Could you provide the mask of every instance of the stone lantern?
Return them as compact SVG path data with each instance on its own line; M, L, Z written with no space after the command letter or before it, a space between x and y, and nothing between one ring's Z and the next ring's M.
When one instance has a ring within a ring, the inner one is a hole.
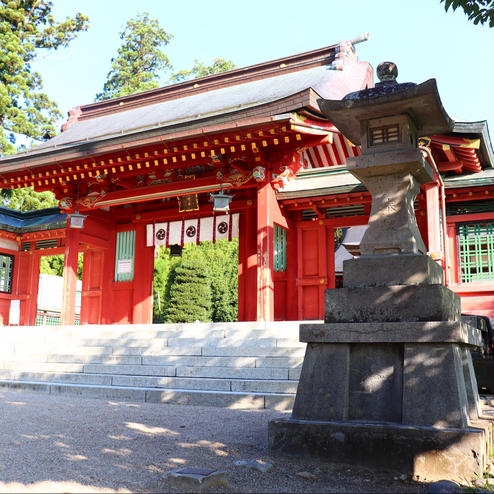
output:
M325 324L303 324L300 328L300 340L308 343L291 419L270 421L268 432L270 453L320 458L389 469L424 479L459 479L481 474L488 456L490 427L481 417L477 387L469 349L480 344L480 334L473 321L462 320L459 297L443 285L443 268L428 256L417 226L413 205L421 184L433 181L433 171L417 146L417 137L450 132L453 126L440 101L435 79L420 84L396 82L397 70L393 63L385 62L378 67L379 82L375 87L350 94L338 101L322 100L318 102L322 112L352 143L361 145L362 155L348 160L348 170L364 184L373 196L369 224L360 246L361 257L344 262L343 288L325 291Z

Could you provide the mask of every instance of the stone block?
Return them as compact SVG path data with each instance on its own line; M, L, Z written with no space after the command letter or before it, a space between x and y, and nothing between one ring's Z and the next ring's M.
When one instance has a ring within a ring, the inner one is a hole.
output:
M301 342L324 343L447 343L459 343L476 347L480 346L482 341L480 331L459 321L431 321L427 322L389 322L355 323L307 324L300 324L300 338Z
M83 364L57 363L48 363L13 361L4 361L0 363L0 369L4 369L15 370L25 372L43 372L62 373L66 372L77 373L82 372L83 368Z
M0 382L0 388L6 388L10 390L31 391L37 392L50 393L50 383L44 383L24 381L2 380Z
M146 401L153 403L164 403L182 405L224 407L234 409L265 409L264 396L253 394L232 393L220 392L190 391L156 390L146 390Z
M177 367L177 377L192 377L215 378L240 379L288 379L288 370L281 368L237 368L215 367Z
M161 376L175 376L175 367L143 365L116 365L94 364L86 364L84 367L84 373L109 374L141 375L144 376L148 375Z
M192 379L184 378L162 377L132 376L125 376L112 376L112 384L118 386L142 387L149 388L185 389L216 391L230 391L230 381L223 379Z
M168 481L169 485L183 492L203 492L210 489L220 487L228 487L228 479L227 472L218 470L193 467L187 467L167 473L163 478Z
M403 370L403 346L398 344L376 344L372 345L360 344L350 345L350 357L348 391L348 420L372 420L384 422L401 422L402 414ZM332 379L337 379L339 375L334 375Z
M250 347L259 347L263 348L272 347L276 347L276 339L272 337L268 338L263 338L257 339L253 338L249 338L249 335L243 335L243 337L228 337L218 341L214 346L223 347L231 347L236 345ZM209 347L212 343L208 343Z
M463 372L461 349L458 345L434 345L406 344L404 348L403 418L403 424L442 427L467 427L469 420L469 408Z
M50 393L57 394L63 394L88 398L100 398L121 401L126 401L141 402L145 401L145 391L139 389L122 387L108 386L108 387L84 385L66 384L50 384Z
M440 321L460 321L460 297L452 291L441 285L419 285L415 286L392 285L384 286L344 288L325 291L325 323L349 322Z
M223 348L211 346L205 346L202 350L204 356L224 356L247 357L303 357L305 350L304 346L296 347L259 347L255 346L249 347L223 347Z
M267 357L263 358L259 358L255 359L255 367L280 367L292 369L301 368L303 363L303 358L277 357Z
M114 354L152 356L161 356L165 355L178 356L202 356L202 348L199 346L176 346L161 348L154 348L152 346L144 348L141 347L129 348L122 350L122 354L118 351L114 351ZM135 349L137 351L134 353L128 353Z
M423 284L432 285L442 285L444 282L444 272L441 266L429 256L425 255L398 255L394 256L366 256L343 261L344 271L343 286L348 288L357 287L397 285L419 285Z
M186 356L182 357L178 356L144 356L142 359L142 363L146 365L157 365L180 366L188 366L192 367L197 366L232 367L256 367L256 358L252 357L212 357Z
M291 393L295 394L297 390L297 383L294 381L291 382L287 381L257 380L231 380L231 391L236 392L245 392L268 393L282 393L284 394Z
M60 373L60 374L48 372L28 372L16 370L2 370L0 373L0 379L38 382L61 383L79 384L100 385L111 385L111 376L97 375L95 374L91 375L76 373Z
M350 346L345 344L332 345L328 344L318 344L308 343L292 414L294 418L300 419L333 421L346 419L348 415L348 388L350 361Z
M270 454L275 455L292 456L338 462L346 462L372 469L376 468L419 477L421 481L432 481L446 478L461 481L481 476L488 457L489 447L489 437L492 433L492 423L485 421L476 423L476 427L464 428L453 428L415 427L385 423L308 421L292 419L272 420L268 426L268 445Z

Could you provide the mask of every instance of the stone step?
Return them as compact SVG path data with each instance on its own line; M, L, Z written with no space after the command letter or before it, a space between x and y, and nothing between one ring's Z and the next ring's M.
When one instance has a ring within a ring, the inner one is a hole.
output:
M31 364L37 363L70 364L128 365L134 365L178 367L199 367L204 366L242 368L263 368L268 367L291 369L300 369L304 358L278 357L212 357L190 356L136 356L92 355L88 356L69 354L36 354L23 356L10 356L4 360L4 366L10 365L6 362L15 362L16 368L23 362Z
M57 363L37 362L11 361L4 360L0 362L0 370L6 370L24 372L51 372L60 374L65 372L72 373L82 373L84 365L75 363Z
M274 393L292 394L296 393L297 381L271 380L229 379L170 377L120 375L102 374L68 373L57 374L52 372L36 372L13 370L0 370L0 380L9 381L48 382L57 383L124 387L141 388L184 389L190 390L237 392Z
M184 389L164 389L118 386L71 384L52 382L47 382L16 380L0 380L0 388L6 388L12 390L25 390L57 394L63 394L91 398L99 398L123 401L159 403L223 407L242 409L266 409L289 410L293 407L294 394L273 393L252 393L190 390Z
M3 339L15 340L29 338L37 341L53 338L57 340L68 339L92 338L97 339L117 338L121 340L167 338L184 337L188 338L227 337L245 337L249 335L255 338L298 338L299 324L297 320L287 322L264 322L258 323L252 322L216 323L169 324L143 325L109 325L70 326L40 326L30 327L2 328L2 335Z
M133 325L17 328L3 332L0 339L0 387L110 399L257 409L268 408L287 410L292 407L307 344L298 342L299 323L251 323L155 325Z
M176 377L197 377L204 378L243 379L288 380L288 369L280 368L237 368L215 367L176 367Z
M188 345L178 346L162 346L158 343L151 343L146 346L89 346L71 347L60 345L55 346L37 347L19 345L9 351L4 351L1 355L1 360L18 360L48 362L55 362L58 357L66 361L71 354L77 362L92 361L121 358L123 363L126 357L129 362L139 363L138 358L142 357L142 363L151 358L159 359L165 357L213 357L217 358L224 357L260 359L265 358L303 358L305 351L305 343L298 343L289 342L287 346L283 346L286 340L280 341L279 346L259 346L255 343L248 345L231 345L223 343L217 345L195 346Z
M205 356L218 357L222 356L239 357L304 357L306 343L299 343L299 347L259 347L255 346L247 347L226 347L208 346L202 347L202 355Z

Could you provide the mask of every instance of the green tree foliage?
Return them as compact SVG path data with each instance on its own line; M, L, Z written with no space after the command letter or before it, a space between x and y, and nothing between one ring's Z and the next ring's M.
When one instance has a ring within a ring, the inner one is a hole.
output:
M155 88L159 85L160 72L171 67L170 63L162 48L170 42L172 36L160 27L158 20L150 18L148 13L144 12L129 20L120 35L122 44L116 57L111 60L112 67L107 76L107 80L103 87L103 91L96 96L97 101L105 100Z
M167 309L170 299L170 290L174 280L177 266L181 263L181 257L170 257L170 250L161 245L155 259L154 268L153 291L153 321L157 323L164 322Z
M445 9L447 12L451 6L454 12L459 7L463 9L469 20L473 21L475 25L488 23L490 28L494 27L494 0L441 0L441 3L444 3Z
M32 187L17 189L2 189L3 203L4 205L9 208L25 212L54 207L58 206L58 202L53 193L48 191L42 192L35 192Z
M212 322L221 322L236 321L238 317L238 239L234 239L230 242L225 239L221 239L214 244L211 242L205 242L200 245L209 268L211 285L211 291L213 307L212 318Z
M62 22L56 22L51 14L53 3L48 0L0 0L0 156L16 152L15 146L17 135L21 134L36 140L46 139L54 135L54 125L60 114L55 103L42 91L42 80L40 75L32 70L31 64L41 51L48 50L55 50L60 47L66 47L78 33L87 29L89 19L80 13Z
M187 80L194 79L231 70L236 68L236 65L230 60L226 60L222 58L214 58L212 65L206 65L196 59L195 59L193 68L190 70L184 70L173 74L170 80L172 82L179 82Z
M205 322L211 321L211 288L207 266L202 256L191 250L184 257L181 264L176 269L175 277L171 289L170 302L167 309L166 318L168 322L175 323L200 321Z
M153 287L154 301L153 307L154 322L172 322L167 316L167 311L173 294L175 278L183 259L190 257L197 259L206 270L208 277L209 290L212 303L210 321L217 322L236 321L238 310L238 239L234 239L230 242L223 240L219 240L214 244L210 242L203 242L199 245L187 244L184 248L182 257L170 257L170 250L160 246L155 262Z
M49 274L57 276L63 276L64 260L64 254L56 255L42 256L40 260L40 274ZM82 280L83 260L83 253L78 253L78 269L77 276L79 280Z

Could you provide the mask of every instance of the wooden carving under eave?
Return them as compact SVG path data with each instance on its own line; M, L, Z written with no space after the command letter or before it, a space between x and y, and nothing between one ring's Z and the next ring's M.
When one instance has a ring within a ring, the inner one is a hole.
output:
M271 182L276 191L282 188L289 182L295 178L297 174L303 167L301 160L301 152L294 152L290 157L284 156L280 163L280 174L275 177Z
M223 181L227 181L233 185L238 187L245 184L250 180L253 179L257 182L265 182L265 168L261 166L257 166L253 169L248 171L244 171L240 169L235 169L233 172L225 174L221 171L218 171L217 178Z
M93 208L96 204L99 201L106 196L106 190L102 190L98 192L92 192L87 195L86 196L79 199L79 204L87 208Z

